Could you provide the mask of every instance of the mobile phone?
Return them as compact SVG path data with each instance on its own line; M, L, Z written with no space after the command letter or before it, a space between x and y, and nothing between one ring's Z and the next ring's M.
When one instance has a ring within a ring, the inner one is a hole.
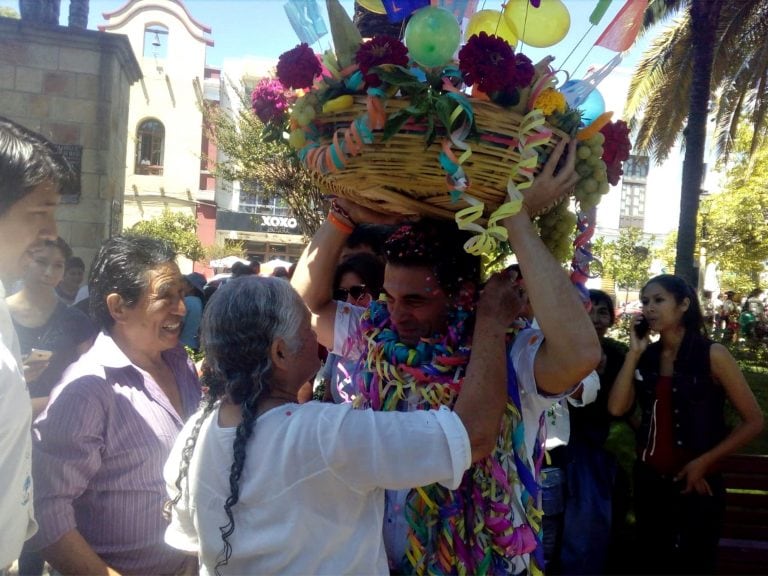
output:
M649 330L649 326L648 322L645 318L641 316L639 321L633 325L636 334L640 339L644 338L648 334Z
M44 362L50 360L53 353L52 351L32 348L29 353L24 360L26 362Z

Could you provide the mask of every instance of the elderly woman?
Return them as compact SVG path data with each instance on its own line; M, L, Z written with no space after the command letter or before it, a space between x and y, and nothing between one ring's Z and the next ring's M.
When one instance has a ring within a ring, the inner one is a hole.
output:
M455 409L406 413L353 410L349 404L295 403L298 390L318 368L316 336L311 327L310 312L290 285L280 279L248 277L230 281L219 289L205 310L201 338L208 357L204 379L210 394L200 414L185 426L166 465L165 475L173 505L166 541L175 547L200 556L201 574L389 574L382 534L385 488L405 488L439 482L456 488L469 464L488 456L495 443L506 398L505 330L519 311L520 298L515 285L507 278L492 278L478 305L478 346L470 362Z
M201 395L196 372L178 339L185 313L183 278L175 262L175 252L163 241L141 236L116 236L104 242L92 268L89 281L91 311L101 330L92 347L67 370L33 429L33 475L35 482L35 510L40 530L30 542L58 572L66 574L173 574L185 569L188 557L164 544L163 506L166 500L162 469L175 439L187 418L198 409Z

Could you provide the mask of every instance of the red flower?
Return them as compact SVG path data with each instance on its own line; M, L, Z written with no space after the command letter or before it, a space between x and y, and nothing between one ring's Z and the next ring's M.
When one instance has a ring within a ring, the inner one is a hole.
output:
M380 86L382 82L376 73L369 74L370 69L374 67L386 64L390 64L400 66L407 66L408 62L408 52L406 46L396 38L385 35L379 35L366 42L361 45L356 54L356 60L368 86Z
M273 79L265 78L258 82L253 91L251 97L252 109L259 119L265 124L272 122L282 122L286 111L289 105L289 100L281 83Z
M459 53L459 67L467 86L471 86L476 83L481 91L489 94L503 90L509 86L514 86L517 72L515 55L511 46L504 40L496 36L482 32L478 35L472 36L462 48Z
M316 76L320 75L321 71L321 66L317 58L311 48L305 43L302 43L294 48L280 55L277 66L277 76L283 86L287 88L298 89L311 87Z
M620 177L623 173L622 166L622 162L628 159L631 146L628 125L623 121L620 120L615 122L610 122L603 127L600 131L605 137L605 141L603 144L603 152L602 159L606 162L607 168L608 182L612 185L617 185Z

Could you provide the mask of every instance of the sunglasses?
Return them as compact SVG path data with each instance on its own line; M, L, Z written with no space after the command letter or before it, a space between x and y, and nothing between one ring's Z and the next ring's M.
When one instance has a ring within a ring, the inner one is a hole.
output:
M339 301L346 301L350 294L354 300L357 300L366 294L366 284L352 286L348 289L340 288L335 290L333 294L333 299Z

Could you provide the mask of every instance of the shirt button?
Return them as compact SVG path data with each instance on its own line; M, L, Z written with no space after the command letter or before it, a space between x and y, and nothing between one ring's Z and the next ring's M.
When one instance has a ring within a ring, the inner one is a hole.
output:
M680 440L678 440L677 443L677 445L680 445L678 446L682 445L682 441Z
M679 413L679 409L674 409L674 412L675 414Z
M674 387L672 389L673 392L675 392L678 390L676 389L678 388Z

